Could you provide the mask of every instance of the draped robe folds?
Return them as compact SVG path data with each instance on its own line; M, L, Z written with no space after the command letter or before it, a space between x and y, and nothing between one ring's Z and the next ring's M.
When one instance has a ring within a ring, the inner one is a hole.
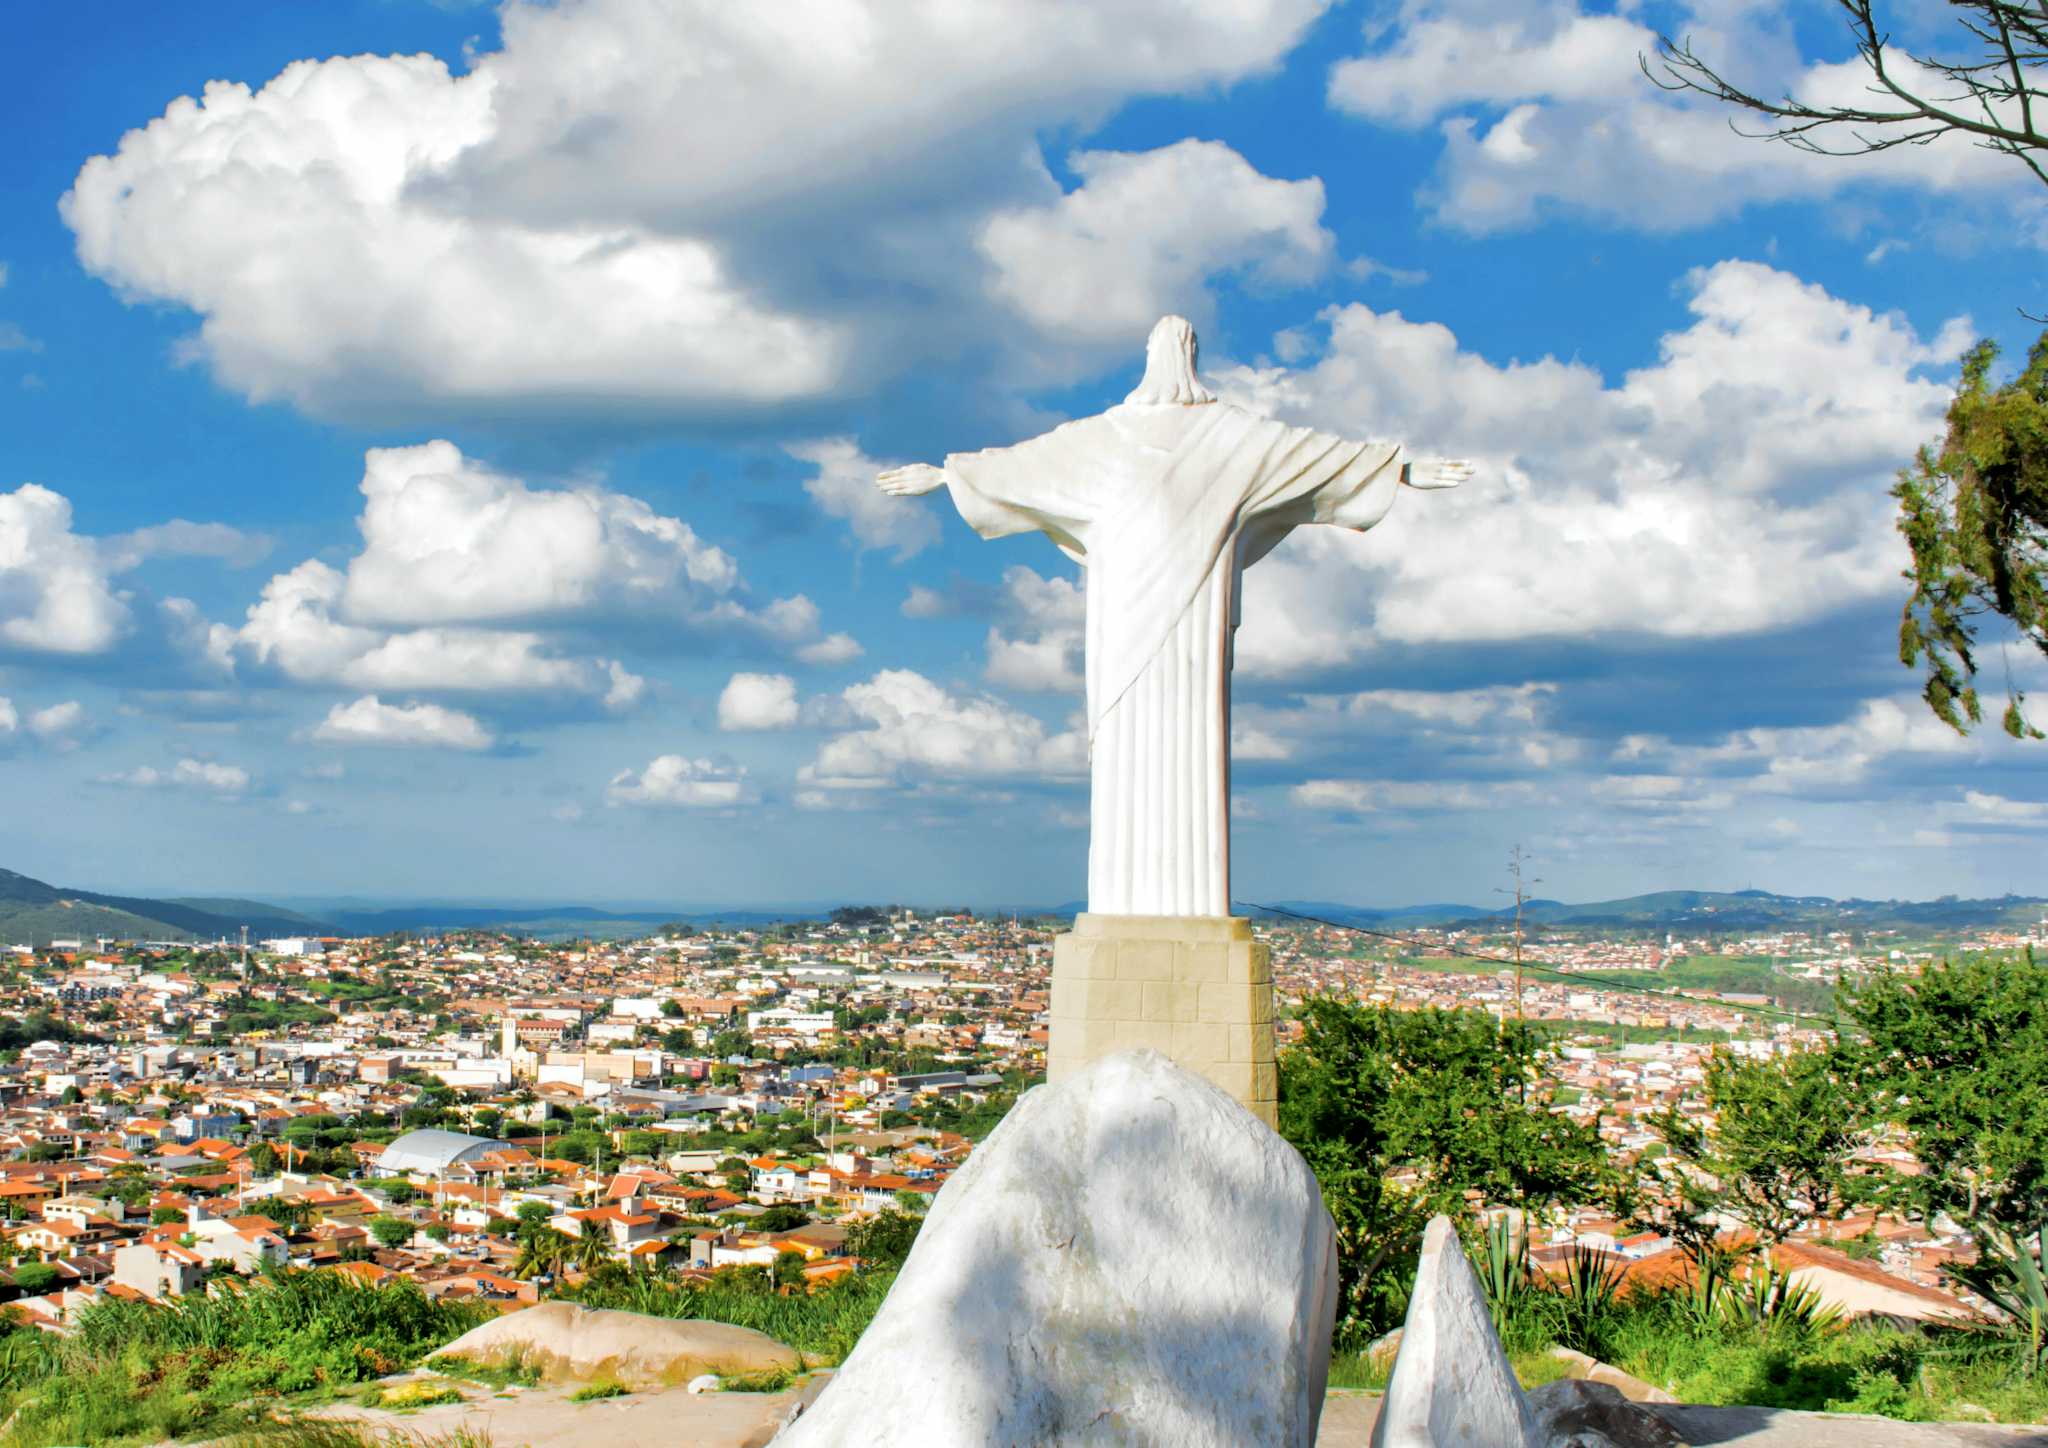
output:
M1266 419L1225 402L1193 404L1126 403L1012 447L948 456L944 474L958 512L985 539L1042 530L1086 568L1086 684L1091 767L1090 911L1111 914L1222 916L1229 912L1229 680L1239 574L1296 526L1314 522L1367 530L1389 511L1399 479L1399 445L1355 442Z

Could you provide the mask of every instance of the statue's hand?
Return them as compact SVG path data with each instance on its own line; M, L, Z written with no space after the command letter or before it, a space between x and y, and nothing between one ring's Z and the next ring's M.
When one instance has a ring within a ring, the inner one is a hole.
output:
M877 484L881 491L892 496L916 496L932 492L945 485L946 477L944 470L921 462L884 471L877 476Z
M1464 460L1434 458L1419 460L1404 464L1400 481L1416 489L1429 490L1457 487L1475 474L1474 464Z

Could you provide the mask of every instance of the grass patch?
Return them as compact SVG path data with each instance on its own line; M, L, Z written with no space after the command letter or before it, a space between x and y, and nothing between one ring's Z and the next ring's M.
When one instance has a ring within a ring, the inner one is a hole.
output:
M430 1359L425 1365L430 1370L448 1377L496 1388L536 1386L540 1381L541 1375L538 1369L517 1358L501 1364L488 1364L466 1358L441 1356Z
M489 1434L472 1429L458 1429L448 1433L418 1434L379 1428L366 1424L316 1419L302 1419L272 1424L262 1428L236 1433L219 1441L219 1448L496 1448Z
M218 1283L216 1292L163 1304L106 1298L80 1311L71 1337L54 1339L32 1328L0 1326L0 1448L45 1448L90 1443L99 1448L126 1448L184 1438L273 1431L276 1408L328 1400L363 1383L404 1370L489 1315L475 1306L436 1302L405 1281L372 1288L331 1273L289 1272L248 1283Z
M409 1410L463 1401L463 1394L452 1385L430 1380L416 1380L384 1391L380 1395L378 1405L386 1409Z
M779 1369L749 1374L739 1374L720 1377L720 1391L750 1393L773 1393L785 1390L795 1382L799 1374L792 1370Z
M579 1403L609 1399L628 1395L630 1391L626 1386L614 1380L601 1380L584 1385L568 1395L568 1401Z
M879 1309L895 1276L890 1272L856 1272L814 1291L778 1292L764 1270L757 1268L722 1269L709 1284L687 1281L665 1271L598 1274L581 1287L559 1295L591 1308L617 1309L664 1317L716 1321L754 1329L795 1349L809 1365L829 1365L841 1362Z

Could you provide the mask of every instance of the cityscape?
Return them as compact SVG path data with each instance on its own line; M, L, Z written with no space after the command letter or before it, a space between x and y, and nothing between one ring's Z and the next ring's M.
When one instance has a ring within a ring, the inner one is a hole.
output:
M299 937L205 944L11 946L4 969L12 1044L0 1073L0 1201L12 1256L3 1283L16 1310L57 1333L103 1295L167 1298L282 1265L335 1270L371 1283L402 1276L434 1297L532 1303L555 1273L537 1269L522 1229L544 1219L583 1273L610 1262L709 1277L724 1267L788 1265L808 1283L856 1270L848 1226L886 1212L920 1212L1010 1103L1044 1074L1051 943L1060 922L890 908L757 929L691 928L634 940L546 942L482 932L358 939ZM1542 1023L1557 1045L1538 1086L1557 1111L1591 1124L1617 1163L1660 1148L1652 1117L1666 1107L1705 1116L1705 1059L1717 1050L1765 1056L1822 1042L1834 985L1880 964L1910 968L1949 953L2048 950L2048 904L2032 924L1970 930L1947 940L1890 929L1647 938L1536 931L1524 942L1521 990L1499 930L1416 927L1398 944L1333 924L1279 921L1259 927L1271 950L1285 1043L1290 1006L1328 995L1403 1010L1466 1010ZM1780 1250L1818 1274L1833 1304L1912 1318L1962 1317L1982 1305L1954 1292L1942 1268L1971 1252L1968 1236L1865 1213L1813 1220ZM1538 1235L1539 1259L1597 1247L1652 1272L1678 1248L1589 1202L1573 1204ZM1689 987L1687 976L1718 969L1743 989Z
M10 7L0 37L0 764L0 1448L1820 1448L2024 1448L2048 1437L2048 0L745 0L324 0L315 6L68 0Z

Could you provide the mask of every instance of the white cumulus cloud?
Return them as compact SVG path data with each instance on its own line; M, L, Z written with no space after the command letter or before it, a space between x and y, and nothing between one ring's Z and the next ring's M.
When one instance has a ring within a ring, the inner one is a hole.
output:
M1263 176L1227 144L1191 139L1145 153L1082 151L1067 162L1083 184L1048 204L1002 211L985 223L978 245L995 268L994 294L1051 337L1125 346L1166 312L1209 313L1208 278L1234 271L1265 285L1302 285L1321 276L1335 253L1334 237L1320 224L1325 198L1320 180L1286 181Z
M881 493L874 480L884 466L863 454L853 438L837 437L786 444L787 453L816 467L815 473L803 482L806 492L827 515L844 520L863 549L893 550L896 562L904 561L938 541L941 533L937 514L931 507Z
M913 670L886 670L841 691L840 702L864 726L835 735L799 773L800 782L815 790L876 788L894 783L919 784L927 779L1074 778L1086 773L1086 736L1076 728L1053 733L1039 720L988 695L956 695Z
M730 732L779 729L795 725L800 715L795 679L787 675L739 672L732 676L719 697L717 711L719 727Z
M1291 49L1328 0L1134 0L1115 6L975 0L935 7L862 0L765 5L644 0L512 1L499 9L500 48L475 54L461 75L429 55L296 61L260 87L217 79L85 163L60 205L84 266L129 296L180 304L200 317L189 347L229 388L325 414L403 416L524 408L668 417L766 407L864 388L891 372L995 338L972 243L988 215L1058 196L1036 150L1039 134L1094 121L1130 97L1198 91L1270 69Z
M1951 360L1968 324L1923 339L1900 317L1874 314L1769 266L1728 260L1688 277L1693 324L1662 339L1659 360L1610 385L1592 367L1550 359L1500 365L1463 350L1448 328L1354 305L1326 311L1327 347L1308 366L1226 370L1215 380L1239 400L1300 422L1405 441L1413 451L1475 458L1481 473L1457 491L1405 495L1388 522L1370 536L1307 526L1248 574L1236 661L1247 674L1286 677L1346 664L1382 642L1424 644L1629 633L1705 639L1781 628L1894 591L1903 556L1886 487L1900 460L1939 431L1950 388L1925 373Z
M992 685L1024 692L1081 692L1086 600L1084 583L1071 577L1044 577L1025 565L1013 565L1005 569L998 603L999 621L987 632L985 679ZM905 609L918 600L914 594Z
M470 751L486 750L494 743L493 736L476 718L464 712L429 703L385 704L373 693L346 704L336 704L310 735L315 741L329 744L442 748Z
M179 759L171 769L163 770L145 765L127 771L100 776L100 783L125 787L150 789L161 788L182 789L224 797L238 797L247 793L253 784L250 774L242 767L188 757Z
M2001 197L2026 206L2034 183L2008 160L1954 135L1928 146L1904 146L1850 163L1736 135L1726 107L1689 93L1661 90L1639 72L1638 55L1655 55L1658 32L1626 5L1613 14L1567 0L1537 0L1507 8L1493 0L1414 0L1389 18L1373 14L1365 52L1332 68L1329 100L1341 110L1395 129L1438 128L1446 145L1424 199L1437 222L1476 233L1521 226L1554 211L1574 212L1653 231L1668 231L1728 216L1751 202L1820 199L1853 189L1906 189L1923 193ZM1724 73L1763 96L1793 95L1818 105L1870 106L1870 75L1862 61L1803 58L1783 7L1694 4L1664 24ZM1895 49L1889 59L1894 75L1923 94L1944 95L1945 80L1920 73Z
M26 484L0 496L0 644L30 651L63 654L94 654L110 648L132 625L129 609L112 584L109 569L94 541L72 531L72 506L64 496L37 484Z
M625 770L616 775L607 786L606 795L609 805L633 805L678 808L721 808L743 803L748 796L745 769L670 753L653 759L642 771Z

